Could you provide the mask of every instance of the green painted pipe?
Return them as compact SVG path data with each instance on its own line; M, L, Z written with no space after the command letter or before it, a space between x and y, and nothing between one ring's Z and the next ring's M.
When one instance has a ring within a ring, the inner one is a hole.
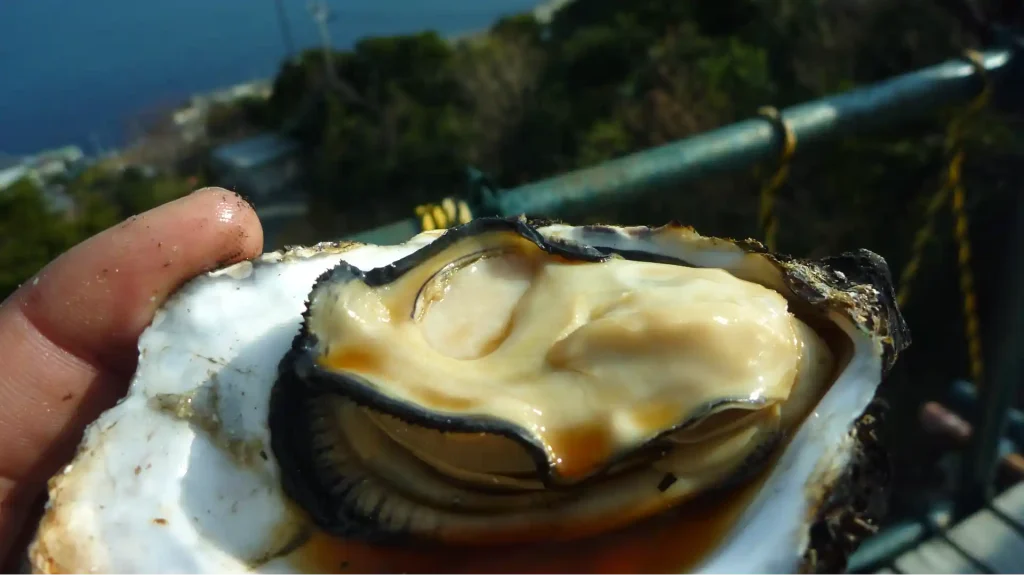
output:
M767 120L758 118L743 121L709 132L576 171L499 193L491 206L481 206L483 213L513 215L524 213L536 216L556 217L568 210L598 202L628 202L650 191L702 179L711 175L748 169L756 163L777 157L781 150L781 137ZM945 63L896 77L880 83L782 110L782 117L792 128L797 138L797 156L800 149L842 136L870 130L930 114L946 106L964 103L980 91L982 83L967 60L952 60ZM983 60L989 76L997 86L1010 74L1015 60L1009 49L983 52Z
M698 180L711 175L748 169L759 162L776 158L782 146L781 137L767 120L755 118L583 169L496 193L484 199L482 205L473 206L475 215L516 215L524 213L535 216L558 217L568 211L599 202L629 202L655 190ZM930 114L944 107L965 103L980 91L981 83L969 62L957 59L834 96L794 106L782 111L782 117L792 128L797 138L797 150L843 136L903 122ZM1010 48L983 52L983 61L989 76L998 88L1024 67L1020 57ZM356 234L352 239L375 243L399 243L420 230L416 218L410 218L384 227Z
M387 225L354 234L346 239L359 242L380 245L392 245L399 244L404 242L421 231L419 220L415 218L404 219Z

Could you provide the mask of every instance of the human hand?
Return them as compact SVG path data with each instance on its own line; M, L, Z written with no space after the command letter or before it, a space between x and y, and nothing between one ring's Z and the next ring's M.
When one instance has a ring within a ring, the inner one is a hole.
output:
M122 396L137 365L137 340L159 306L178 286L201 272L254 257L262 251L263 231L252 207L235 194L218 188L207 188L130 219L79 244L54 260L0 305L0 566L14 565L8 556L47 480L71 457L85 426Z

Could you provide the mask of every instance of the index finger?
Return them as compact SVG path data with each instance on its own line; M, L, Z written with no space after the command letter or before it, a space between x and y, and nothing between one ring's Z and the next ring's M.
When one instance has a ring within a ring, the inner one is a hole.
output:
M168 294L184 281L201 272L257 255L262 247L262 232L251 206L236 194L218 189L203 189L188 196L127 220L66 252L13 295L4 306L15 305L33 326L59 347L92 364L116 371L133 371L136 353L136 340Z

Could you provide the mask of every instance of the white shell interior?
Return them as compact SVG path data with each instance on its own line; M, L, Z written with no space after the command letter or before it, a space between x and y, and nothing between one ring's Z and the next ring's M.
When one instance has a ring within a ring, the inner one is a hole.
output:
M422 247L440 235L429 231L402 245L341 248L326 245L271 255L195 279L169 301L140 339L140 364L126 398L89 427L77 456L50 484L50 507L30 552L34 569L79 572L300 572L304 567L290 555L276 556L302 525L282 494L266 428L267 402L279 362L299 328L305 299L317 277L342 259L364 270L385 265ZM834 477L848 456L850 426L872 399L881 375L879 343L859 336L856 356L795 437L724 543L697 568L702 572L793 572L807 544L807 530L823 483ZM746 254L724 243L721 250L693 252L691 262L729 269L741 267ZM588 234L584 229L554 226L544 232L604 246L626 241L626 235ZM661 250L655 241L645 249Z

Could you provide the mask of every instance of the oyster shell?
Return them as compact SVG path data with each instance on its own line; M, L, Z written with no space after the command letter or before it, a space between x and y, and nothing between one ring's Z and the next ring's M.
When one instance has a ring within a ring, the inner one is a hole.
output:
M51 481L49 506L30 553L37 571L304 571L303 548L311 530L372 539L407 536L470 543L580 536L663 510L767 466L765 480L732 528L694 567L704 571L794 571L804 555L814 514L849 461L854 444L849 431L910 337L893 299L889 273L882 258L865 250L812 262L766 253L760 244L703 237L687 227L622 228L531 223L521 219L481 219L447 232L427 232L400 246L325 244L273 254L194 279L166 304L140 341L140 364L127 398L90 426L74 461ZM600 429L600 449L566 448L565 436L575 429ZM701 295L727 320L716 333L715 314L680 311L682 300ZM483 361L507 346L518 350L519 370ZM674 340L697 346L701 354L666 353ZM574 301L576 325L557 313ZM660 412L656 418L633 417L645 406ZM629 351L616 346L631 334L638 339ZM687 382L678 375L696 369L705 375ZM479 293L487 294L484 308L471 305ZM591 383L599 400L583 400ZM612 293L636 292L631 303ZM533 408L552 416L531 420ZM660 324L664 337L646 338ZM619 318L602 329L600 318Z

